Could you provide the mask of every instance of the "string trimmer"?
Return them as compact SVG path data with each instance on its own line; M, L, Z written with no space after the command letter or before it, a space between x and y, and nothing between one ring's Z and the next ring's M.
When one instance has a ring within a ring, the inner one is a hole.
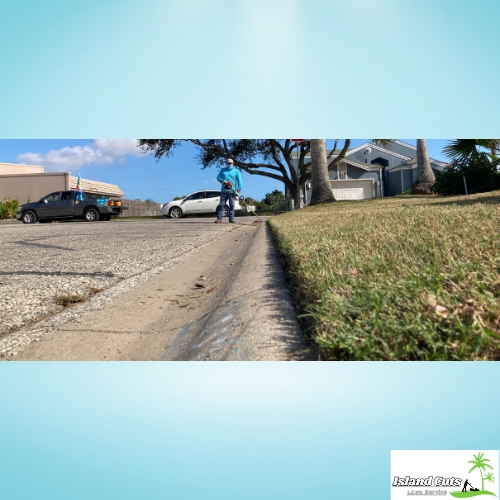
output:
M224 183L224 187L231 189L234 194L236 195L235 197L235 201L239 201L243 202L243 203L247 209L247 213L249 211L254 214L257 218L259 222L262 222L262 220L253 210L249 210L249 206L245 202L243 197L239 197L237 192L233 189L233 185L232 182L228 181L229 182Z

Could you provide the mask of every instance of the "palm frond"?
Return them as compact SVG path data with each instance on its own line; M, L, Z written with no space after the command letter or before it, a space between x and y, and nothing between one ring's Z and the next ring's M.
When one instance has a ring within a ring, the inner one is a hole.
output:
M371 139L371 142L377 145L381 146L386 149L390 150L395 139Z

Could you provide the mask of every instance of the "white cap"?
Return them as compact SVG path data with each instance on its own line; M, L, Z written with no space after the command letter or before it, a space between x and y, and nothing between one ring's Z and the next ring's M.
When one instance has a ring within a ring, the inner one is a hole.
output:
M233 164L234 163L232 159L231 160L230 158L226 160L226 163L231 164Z

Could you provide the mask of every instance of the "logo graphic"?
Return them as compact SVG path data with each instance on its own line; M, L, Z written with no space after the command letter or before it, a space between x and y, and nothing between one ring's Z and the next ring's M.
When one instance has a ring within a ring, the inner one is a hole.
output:
M456 498L466 498L487 495L494 498L499 496L498 486L495 482L499 464L499 450L472 451L468 450L392 450L391 455L391 500L398 500L409 495L442 496L449 495Z
M471 483L468 478L464 481L462 490L459 492L455 491L449 493L453 496L459 498L466 498L484 494L496 496L494 493L485 489L485 481L486 481L494 484L493 467L489 464L490 460L486 458L484 453L480 452L476 455L473 455L473 459L468 461L469 464L473 464L472 468L469 470L468 475L476 469L480 472L481 478L481 489L474 487ZM487 469L492 469L488 473Z

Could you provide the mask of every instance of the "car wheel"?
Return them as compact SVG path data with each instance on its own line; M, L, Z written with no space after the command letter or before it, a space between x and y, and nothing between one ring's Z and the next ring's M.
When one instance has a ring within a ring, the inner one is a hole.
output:
M28 210L29 211L24 212L22 216L22 222L26 224L31 224L36 222L37 221L37 217L35 213L35 212Z
M182 210L178 207L174 207L170 209L169 214L170 218L177 219L181 218L182 216Z
M85 221L90 222L94 222L99 220L99 213L96 209L92 208L90 208L85 211L84 216Z

